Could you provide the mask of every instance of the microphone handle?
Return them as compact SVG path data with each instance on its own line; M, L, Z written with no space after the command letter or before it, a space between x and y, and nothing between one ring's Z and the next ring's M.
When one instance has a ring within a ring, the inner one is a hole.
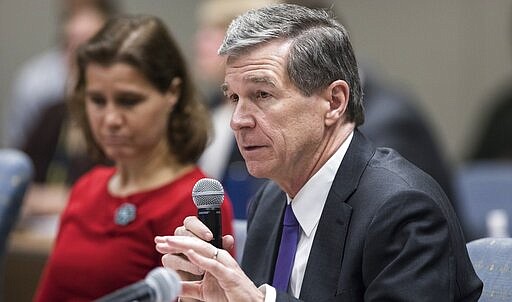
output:
M222 248L222 225L221 212L220 208L202 208L198 210L198 217L210 230L213 234L213 239L209 242L213 245L218 248Z

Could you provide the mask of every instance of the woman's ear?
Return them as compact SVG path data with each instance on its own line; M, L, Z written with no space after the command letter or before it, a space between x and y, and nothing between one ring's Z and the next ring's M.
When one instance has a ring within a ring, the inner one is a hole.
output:
M180 97L181 93L181 86L182 82L181 78L177 77L176 77L172 80L166 95L168 103L170 106L172 109Z
M330 126L334 124L343 117L348 105L349 99L349 92L350 90L348 85L345 81L341 80L336 80L327 87L325 91L325 98L330 102L330 107L326 114L325 118L326 126Z

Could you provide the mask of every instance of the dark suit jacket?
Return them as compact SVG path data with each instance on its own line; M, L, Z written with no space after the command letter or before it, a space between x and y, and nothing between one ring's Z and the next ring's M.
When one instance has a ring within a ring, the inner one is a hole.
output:
M390 149L375 147L356 129L353 139L334 180L321 216L307 265L299 299L306 301L477 301L483 285L475 273L468 257L464 239L455 214L443 191L432 178ZM281 231L281 223L286 199L285 194L275 183L269 183L260 190L249 208L248 221L248 235L241 267L257 286L266 283L271 285ZM296 301L292 296L278 292L278 301Z
M435 130L427 117L418 105L413 96L382 81L370 72L365 72L364 91L365 123L358 128L378 147L387 147L395 150L408 160L434 178L440 185L451 201L456 210L457 202L454 198L452 180L452 170L436 135Z

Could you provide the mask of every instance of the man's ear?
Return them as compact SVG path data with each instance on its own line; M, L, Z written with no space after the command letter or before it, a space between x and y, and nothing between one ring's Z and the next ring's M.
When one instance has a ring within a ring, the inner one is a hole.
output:
M350 88L346 82L342 80L336 80L329 85L324 91L325 95L324 94L325 99L329 101L330 105L329 109L326 113L325 120L326 126L330 126L334 124L340 120L348 107L349 95Z

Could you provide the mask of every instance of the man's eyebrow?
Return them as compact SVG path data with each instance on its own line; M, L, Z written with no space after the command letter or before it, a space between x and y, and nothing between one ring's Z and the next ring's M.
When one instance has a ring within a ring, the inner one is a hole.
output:
M256 83L260 83L272 86L272 87L276 87L276 83L274 79L270 77L264 76L258 76L250 75L243 78L244 81ZM229 88L228 83L224 83L220 85L221 91L226 92Z
M245 77L244 76L244 81L246 81L256 83L260 83L272 86L272 87L276 87L276 83L274 79L270 77L266 76L259 76L253 75L249 75Z

